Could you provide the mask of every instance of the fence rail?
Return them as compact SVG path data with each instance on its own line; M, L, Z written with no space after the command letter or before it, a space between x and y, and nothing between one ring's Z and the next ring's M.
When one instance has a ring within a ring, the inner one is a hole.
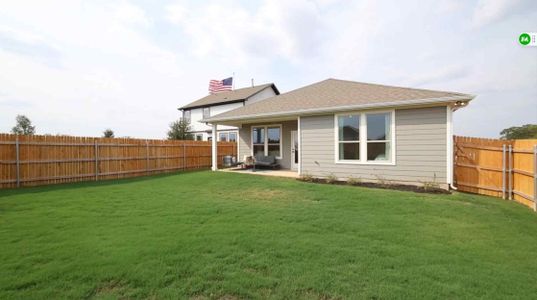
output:
M537 140L507 140L489 139L455 136L454 141L454 181L458 189L463 191L493 196L516 201L537 210Z
M211 167L211 142L195 141L177 141L122 138L99 138L56 136L20 136L8 134L0 134L0 188L9 188L92 180L100 180L140 176L182 170L202 169ZM221 163L224 155L237 155L237 145L233 142L218 142L218 162Z

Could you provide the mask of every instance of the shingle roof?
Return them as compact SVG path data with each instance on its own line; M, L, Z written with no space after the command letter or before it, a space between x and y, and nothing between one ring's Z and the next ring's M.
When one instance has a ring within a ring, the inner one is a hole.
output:
M230 102L234 102L244 100L254 95L268 87L272 87L276 94L279 94L279 91L273 83L267 83L269 84L264 84L246 88L242 88L231 91L222 92L209 95L188 104L179 108L180 109L192 108L208 106Z
M237 120L249 118L270 117L308 113L334 111L349 109L369 108L393 106L414 105L422 103L436 103L463 100L472 100L474 96L460 93L419 89L390 86L333 79L327 79L298 89L235 109L203 120L203 122Z

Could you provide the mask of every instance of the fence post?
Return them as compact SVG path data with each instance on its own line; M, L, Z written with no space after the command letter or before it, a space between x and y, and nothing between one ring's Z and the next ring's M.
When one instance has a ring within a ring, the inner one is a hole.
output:
M512 145L509 145L508 148L508 198L509 200L513 200L512 194L513 190L513 171L512 173L513 165L513 152Z
M502 199L506 199L506 177L505 179L506 173L506 146L504 143L502 146Z
M99 165L98 158L98 142L96 138L94 141L95 163L95 181L98 181L99 172L98 163Z
M147 139L145 142L146 144L146 174L149 175L149 147Z
M17 135L16 140L16 186L19 187L20 187L20 151L19 138Z
M534 196L533 194L534 208L533 206L534 211L537 211L537 145L535 145L533 151L534 168L533 172L534 182Z
M183 155L183 170L186 170L186 146L184 141L182 141L183 149L182 153Z

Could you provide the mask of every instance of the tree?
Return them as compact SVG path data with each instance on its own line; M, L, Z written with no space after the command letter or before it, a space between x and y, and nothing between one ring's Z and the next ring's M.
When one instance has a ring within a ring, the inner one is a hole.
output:
M103 137L108 138L114 138L114 131L109 128L108 128L103 131Z
M501 138L502 139L537 139L537 124L525 124L527 125L520 126L516 126L510 127L505 129L500 132Z
M33 135L35 132L35 126L32 126L31 122L29 118L23 115L17 115L16 120L16 124L17 125L12 128L12 132L13 134L24 135Z
M190 132L191 130L189 121L188 121L184 119L180 119L180 120L170 123L170 128L168 132L167 131L168 139L171 140L193 140L193 136Z

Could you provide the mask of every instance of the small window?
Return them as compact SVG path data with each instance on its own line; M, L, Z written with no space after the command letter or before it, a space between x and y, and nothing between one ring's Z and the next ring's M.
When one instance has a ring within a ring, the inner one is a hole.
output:
M196 134L196 141L202 141L203 139L203 135L201 134Z
M210 107L206 107L204 108L203 109L203 118L209 118L211 114L210 109Z
M207 139L207 141L212 141L212 137L209 136Z
M267 133L268 141L267 139L268 150L267 148L268 155L271 155L275 157L280 157L280 142L281 138L280 137L281 133L280 131L280 127L268 127L267 129Z
M228 133L224 132L220 133L219 134L219 141L226 142L228 141Z
M366 114L367 134L367 161L385 161L390 160L391 154L390 155L391 146L390 148L391 134L391 113L382 113L378 114Z
M183 119L190 121L191 114L190 110L187 110L183 111Z
M265 155L265 128L263 127L253 127L252 130L252 139L253 151L253 155Z
M237 140L237 133L235 132L230 132L229 135L229 142L236 142Z
M338 117L338 132L339 154L339 160L360 160L360 115L342 115Z

